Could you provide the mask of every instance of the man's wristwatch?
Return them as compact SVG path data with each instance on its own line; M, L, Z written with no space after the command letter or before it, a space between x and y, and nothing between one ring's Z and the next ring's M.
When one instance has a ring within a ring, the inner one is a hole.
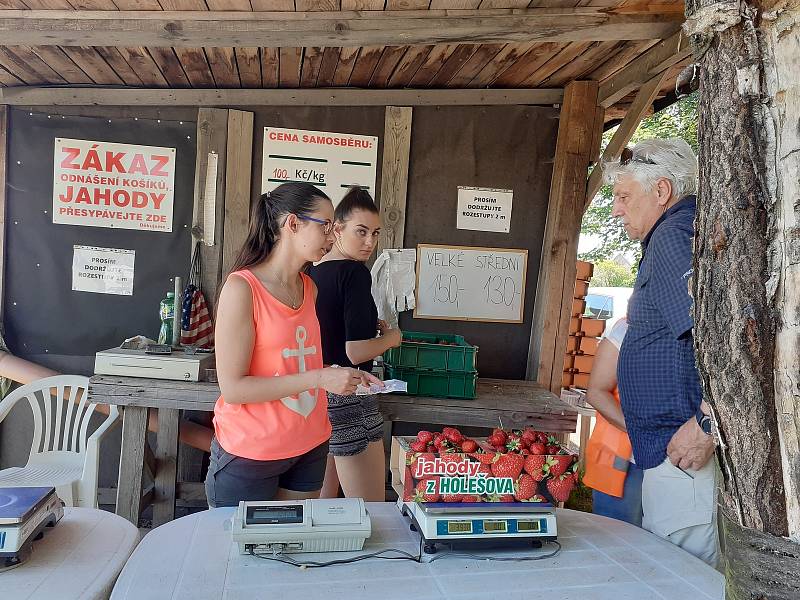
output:
M700 410L698 410L695 416L696 416L697 422L703 432L707 435L712 435L712 420L710 416L705 414Z

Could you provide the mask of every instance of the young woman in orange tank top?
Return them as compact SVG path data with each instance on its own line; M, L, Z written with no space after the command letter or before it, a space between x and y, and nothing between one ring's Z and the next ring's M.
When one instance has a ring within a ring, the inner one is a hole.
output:
M308 183L286 183L261 197L253 208L248 236L222 289L218 303L215 331L217 370L222 394L214 408L214 433L206 489L209 506L236 506L242 500L296 499L318 497L324 476L331 428L327 413L327 393L352 394L358 384L368 385L381 382L368 373L351 368L323 367L319 325L315 311L316 287L302 271L309 262L320 260L332 246L333 204L323 192Z

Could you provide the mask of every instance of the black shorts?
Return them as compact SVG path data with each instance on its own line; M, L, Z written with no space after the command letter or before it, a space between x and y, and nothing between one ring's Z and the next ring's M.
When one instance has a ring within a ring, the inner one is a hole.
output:
M328 441L300 456L280 460L264 461L248 459L231 454L225 451L214 438L211 445L210 463L205 483L208 505L212 508L238 505L240 501L262 501L273 500L279 488L300 492L313 492L321 489L325 473L328 451Z
M378 408L378 399L376 395L364 396L350 395L344 396L328 393L328 413L332 428L330 443L330 453L335 456L352 456L364 452L370 442L383 440L383 426L384 420Z

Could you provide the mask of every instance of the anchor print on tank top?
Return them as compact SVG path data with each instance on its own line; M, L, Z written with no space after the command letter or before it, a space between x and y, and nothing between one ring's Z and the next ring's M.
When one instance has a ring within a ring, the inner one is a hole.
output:
M316 346L305 347L305 342L307 338L307 330L302 326L298 326L296 330L295 338L298 345L297 349L283 348L282 355L284 359L295 357L298 359L298 373L306 373L306 366L305 355L314 355L317 351ZM281 402L289 409L307 418L317 405L317 389L312 391L308 390L300 392L297 396L293 396L281 398ZM279 376L277 372L274 375Z

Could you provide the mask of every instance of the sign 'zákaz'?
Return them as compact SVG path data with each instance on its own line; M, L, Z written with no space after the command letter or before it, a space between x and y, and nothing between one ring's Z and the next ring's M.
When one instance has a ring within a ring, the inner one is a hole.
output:
M53 223L60 224L172 232L174 198L174 182L176 149L168 148L60 138L55 138L54 162Z

